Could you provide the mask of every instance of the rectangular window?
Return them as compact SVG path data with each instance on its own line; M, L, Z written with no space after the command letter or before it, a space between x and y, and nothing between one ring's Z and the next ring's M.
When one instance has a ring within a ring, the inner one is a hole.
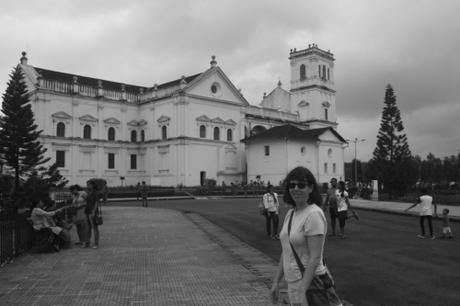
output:
M336 163L333 163L333 174L336 174Z
M115 167L115 154L113 153L108 153L108 169L114 169Z
M130 157L130 169L137 169L137 155L135 154L131 154Z
M328 171L328 164L326 163L324 163L324 173L326 173L327 175Z
M61 150L57 151L56 152L56 161L57 167L65 167L65 151L59 151Z
M269 156L270 154L270 146L264 146L264 148L265 156Z

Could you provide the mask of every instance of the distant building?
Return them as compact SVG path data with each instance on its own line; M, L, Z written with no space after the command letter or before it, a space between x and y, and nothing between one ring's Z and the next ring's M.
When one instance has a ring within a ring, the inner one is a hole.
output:
M44 130L40 140L48 150L46 154L58 163L60 171L71 183L83 184L90 178L97 177L106 179L109 185L133 185L140 181L146 181L153 185L172 186L181 185L188 186L204 184L208 178L228 184L242 182L252 178L255 173L262 175L262 180L269 181L270 172L265 169L268 165L257 160L257 146L271 146L272 150L281 145L280 140L255 136L274 127L288 126L281 129L304 135L300 137L288 135L292 151L306 147L301 159L285 155L277 156L274 162L287 158L286 165L302 164L312 169L320 181L327 180L330 175L343 176L343 138L336 132L337 122L333 71L334 61L332 53L320 49L314 44L303 50L290 50L291 76L291 90L284 90L281 83L269 94L264 96L259 108L250 104L224 73L213 56L209 68L200 73L182 77L166 83L145 87L55 71L30 65L24 52L20 60L20 66L25 75L38 128ZM288 168L278 167L277 178L286 174ZM263 150L259 160L264 160Z

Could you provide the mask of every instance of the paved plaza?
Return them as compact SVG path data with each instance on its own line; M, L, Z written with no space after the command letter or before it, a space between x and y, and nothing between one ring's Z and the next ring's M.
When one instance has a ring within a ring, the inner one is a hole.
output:
M46 254L28 254L21 256L14 262L0 268L0 305L265 305L269 304L267 286L275 268L276 263L267 256L232 236L198 215L192 214L184 214L172 210L139 208L107 207L104 211L104 225L100 227L101 235L101 244L98 250L75 247L58 253Z

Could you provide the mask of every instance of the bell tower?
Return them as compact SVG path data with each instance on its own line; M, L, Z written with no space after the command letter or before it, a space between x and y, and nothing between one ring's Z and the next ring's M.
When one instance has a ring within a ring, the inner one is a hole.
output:
M300 50L292 49L290 51L289 57L291 69L291 90L290 109L294 112L298 112L300 121L312 128L331 127L336 128L337 124L334 77L334 58L332 53L321 49L315 44L309 44L307 49Z

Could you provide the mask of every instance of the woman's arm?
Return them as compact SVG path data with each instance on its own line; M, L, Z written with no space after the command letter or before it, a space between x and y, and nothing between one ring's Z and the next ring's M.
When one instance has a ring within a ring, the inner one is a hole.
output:
M323 244L324 235L317 235L313 236L307 236L306 239L307 244L310 251L308 260L303 277L302 282L302 288L303 292L306 292L310 285L315 275L316 270L321 261L321 256Z
M278 268L274 278L272 286L270 290L270 295L273 303L277 303L278 302L279 294L279 284L284 274L283 265L283 252L280 257Z

